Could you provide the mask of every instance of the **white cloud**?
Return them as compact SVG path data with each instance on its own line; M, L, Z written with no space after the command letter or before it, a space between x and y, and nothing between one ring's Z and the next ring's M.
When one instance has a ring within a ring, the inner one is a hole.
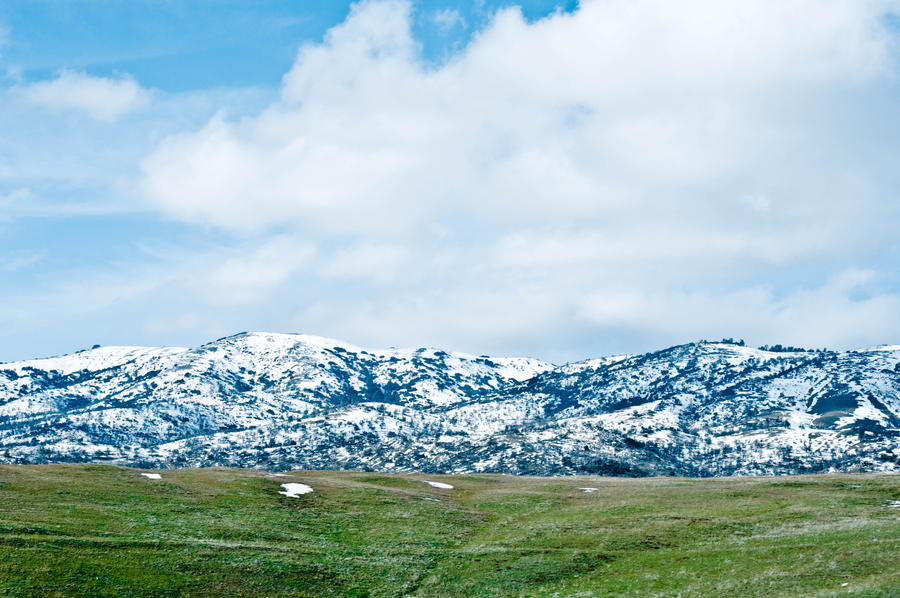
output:
M649 263L683 268L695 264L726 266L755 263L769 265L778 265L825 251L830 243L819 231L795 231L790 238L786 231L772 230L736 233L732 231L705 231L702 238L698 238L696 229L683 229L654 225L625 231L607 230L558 232L536 231L523 231L501 238L492 248L491 252L498 265L521 268L539 268L586 265L635 264Z
M704 291L683 291L671 288L637 292L632 289L606 288L584 297L579 309L586 321L601 329L626 328L648 337L657 336L676 342L680 339L708 338L716 339L728 336L744 336L758 343L786 342L809 347L861 347L870 344L878 335L895 340L900 333L900 328L891 314L900 309L900 294L880 292L872 287L873 273L852 269L838 273L820 286L808 289L800 288L779 297L764 285L719 293Z
M176 219L259 237L284 231L319 248L309 262L280 264L276 252L259 257L251 249L205 282L212 290L257 269L260 278L226 294L248 309L286 296L311 279L318 293L279 304L281 319L305 330L372 344L442 344L474 351L528 351L554 357L610 350L632 350L704 336L744 336L758 342L865 344L894 341L900 330L888 314L900 298L885 249L896 241L899 174L892 158L900 153L900 105L896 100L897 38L882 17L900 5L896 0L685 0L584 1L574 14L559 13L529 24L517 9L502 10L459 54L437 67L422 60L411 32L410 4L399 0L363 1L318 44L305 45L283 81L280 97L253 117L231 118L221 114L202 127L167 137L142 163L141 188L149 205ZM857 267L871 272L872 280L849 286L834 282Z
M382 282L389 282L395 280L404 266L408 266L414 261L405 247L388 244L358 244L338 250L331 258L323 261L319 271L323 277L350 277L369 278Z
M212 305L223 306L236 306L257 303L267 297L301 267L309 263L315 254L315 245L287 236L278 236L255 247L243 247L223 259L217 253L210 256L219 263L211 263L201 270L189 271L186 283Z
M323 44L305 46L285 79L281 99L255 118L211 121L205 128L168 139L144 162L144 190L151 201L175 217L238 229L261 228L288 221L319 234L365 234L440 228L459 218L503 227L577 219L602 220L623 206L646 219L652 210L677 203L685 221L701 214L730 227L729 214L716 214L720 195L754 194L791 193L798 208L810 209L824 190L835 196L848 192L848 181L829 180L815 156L803 156L819 143L846 143L846 128L822 119L839 116L847 107L838 105L826 115L817 113L849 87L869 87L895 65L887 32L878 24L887 2L733 2L586 2L575 15L557 14L529 25L515 9L502 11L459 57L435 71L418 60L410 30L409 5L398 0L358 3L345 23L329 31Z
M466 21L458 11L450 8L444 8L433 12L431 16L432 22L440 29L446 31L453 29L458 26L462 27L466 27Z
M822 285L781 295L764 286L740 288L728 291L690 290L647 284L639 288L616 283L583 285L564 279L554 279L563 289L544 284L539 280L505 280L501 283L463 286L392 293L389 302L374 296L343 295L310 302L294 318L291 329L310 330L372 346L414 346L433 345L494 354L530 354L560 362L611 353L645 351L704 338L714 340L726 337L740 337L755 345L781 343L812 347L854 348L895 341L900 335L900 324L893 315L900 307L900 294L875 291L855 299L829 281ZM581 293L561 295L559 291L574 287Z
M52 111L80 111L99 121L113 122L127 114L145 107L150 102L151 94L130 77L111 78L91 76L85 73L69 70L62 70L55 79L36 82L16 88L15 94L26 103Z

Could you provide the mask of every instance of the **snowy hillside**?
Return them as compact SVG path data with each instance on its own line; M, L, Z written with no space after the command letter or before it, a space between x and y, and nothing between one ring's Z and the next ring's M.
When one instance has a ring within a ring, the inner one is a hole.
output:
M398 471L647 474L713 475L829 471L900 471L900 346L846 352L765 351L727 343L693 343L643 355L596 359L560 367L527 358L489 358L433 350L369 350L309 335L243 333L194 348L103 347L55 358L0 364L0 462L99 461L151 466L239 465L272 468L347 468Z

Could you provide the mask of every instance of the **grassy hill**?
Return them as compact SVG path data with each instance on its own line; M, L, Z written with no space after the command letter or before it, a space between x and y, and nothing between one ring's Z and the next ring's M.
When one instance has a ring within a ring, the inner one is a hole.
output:
M290 596L748 596L811 595L900 596L900 507L900 475L835 475L764 478L689 479L549 478L494 476L391 475L347 472L293 472L282 478L254 470L208 469L162 471L160 481L142 477L139 470L96 465L0 467L0 596L225 596L229 595ZM315 491L292 499L277 493L287 481L311 485ZM454 489L433 488L422 480L450 483Z

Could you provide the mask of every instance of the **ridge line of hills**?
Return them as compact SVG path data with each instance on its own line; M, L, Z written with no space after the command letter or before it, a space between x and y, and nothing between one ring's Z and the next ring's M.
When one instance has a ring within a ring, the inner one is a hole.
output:
M810 350L782 347L753 349L734 342L696 342L649 353L592 359L558 366L532 358L477 356L431 349L365 349L344 342L300 334L240 333L193 348L99 347L57 357L0 364L0 463L103 462L150 467L231 465L276 469L349 469L462 473L672 475L788 474L833 471L897 471L900 467L900 345L848 351Z

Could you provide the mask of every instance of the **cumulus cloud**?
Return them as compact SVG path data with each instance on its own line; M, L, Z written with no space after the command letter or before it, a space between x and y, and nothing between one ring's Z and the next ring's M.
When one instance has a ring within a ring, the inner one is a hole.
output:
M92 118L99 121L112 122L131 112L144 107L149 103L151 94L130 77L111 78L94 76L81 72L69 70L61 70L55 79L36 82L17 88L16 93L26 103L48 110L58 112L74 110L86 113Z
M515 8L500 12L455 61L434 71L419 60L410 30L409 4L397 0L356 4L346 22L331 30L322 44L305 46L284 81L282 99L257 117L231 122L216 118L203 129L170 139L145 161L145 188L150 199L174 215L236 228L264 227L285 219L364 234L380 228L414 227L460 214L494 223L517 222L517 217L569 219L574 213L596 218L622 203L679 201L686 210L705 210L711 199L687 197L731 187L735 195L772 192L743 185L782 186L810 198L809 179L796 189L784 171L785 158L813 168L802 152L825 139L838 143L836 126L820 132L816 107L804 114L808 104L823 105L823 92L838 96L848 85L865 86L893 68L890 34L880 24L886 2L715 2L700 0L676 4L647 0L636 2L587 2L574 15L558 14L529 25Z
M166 138L143 162L141 184L147 202L172 218L258 236L283 228L330 249L319 254L319 277L358 276L361 270L392 271L361 297L335 295L297 311L296 320L312 331L342 330L336 305L353 311L353 330L401 331L415 321L422 336L469 346L561 334L573 345L604 346L604 337L625 346L714 335L758 337L763 342L818 340L821 326L832 326L834 343L891 334L874 317L898 301L881 251L896 237L898 172L890 157L900 153L900 117L893 78L897 71L897 36L885 19L900 6L896 0L686 0L584 1L576 11L528 22L517 8L503 9L452 59L437 67L423 60L411 31L411 5L401 0L363 1L319 43L304 45L283 81L280 98L255 116L232 119L220 114L203 127ZM870 293L832 284L833 278L856 267L873 271Z

